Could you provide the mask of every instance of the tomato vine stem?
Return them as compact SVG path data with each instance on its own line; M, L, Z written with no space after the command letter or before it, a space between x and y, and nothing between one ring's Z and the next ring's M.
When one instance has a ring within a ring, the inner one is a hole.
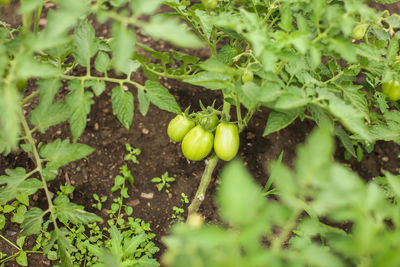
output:
M201 179L200 184L193 200L189 206L188 209L188 218L197 212L203 200L204 200L206 191L211 180L211 176L219 160L218 156L214 153L213 154L208 160L206 163L206 166Z

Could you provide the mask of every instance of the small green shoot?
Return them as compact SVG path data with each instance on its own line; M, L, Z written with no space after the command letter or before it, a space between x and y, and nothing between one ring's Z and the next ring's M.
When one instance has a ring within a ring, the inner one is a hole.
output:
M171 217L173 220L173 222L183 222L184 220L183 214L185 210L184 209L185 204L188 204L189 202L188 198L185 193L181 193L182 198L180 199L181 203L179 207L175 206L173 206L174 215L173 213Z
M157 183L157 188L160 193L165 186L166 190L166 193L169 193L170 183L175 181L175 178L173 177L169 177L169 176L168 172L166 172L160 177L156 177L151 180L153 183Z
M136 164L139 164L139 160L138 162L137 157L138 156L141 154L141 150L138 148L133 148L130 144L126 144L125 146L128 153L124 158L125 161L131 161Z
M102 204L107 201L107 196L104 196L100 198L97 194L93 194L93 197L96 202L97 203L92 204L92 207L97 208L95 209L101 210L102 208Z

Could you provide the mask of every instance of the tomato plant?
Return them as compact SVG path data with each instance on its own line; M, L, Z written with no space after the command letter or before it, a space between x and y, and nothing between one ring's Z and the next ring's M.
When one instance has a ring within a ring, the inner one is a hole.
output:
M387 95L389 100L394 101L400 100L400 84L398 81L392 80L391 81L382 83L382 92L386 94Z
M168 126L167 132L170 139L176 142L180 142L189 131L195 126L195 122L189 118L185 115L177 115L176 117L171 120Z
M229 161L233 159L236 155L238 151L239 147L239 135L238 130L236 125L232 123L221 122L216 129L214 143L214 150L219 158L225 161Z
M187 159L197 161L202 159L208 155L211 151L213 146L214 135L210 132L205 130L199 125L193 128L187 133L183 139L182 144L182 151L184 155Z

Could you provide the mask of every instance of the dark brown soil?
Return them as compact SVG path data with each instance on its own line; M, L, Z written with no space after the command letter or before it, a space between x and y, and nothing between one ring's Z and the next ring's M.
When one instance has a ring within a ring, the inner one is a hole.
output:
M106 92L95 98L88 119L86 130L78 141L97 149L94 153L82 160L70 164L61 170L57 178L49 183L50 189L54 194L60 186L68 181L76 187L72 201L85 206L88 211L96 212L91 206L94 202L92 196L95 193L101 196L109 196L109 201L105 206L109 205L113 195L109 192L114 178L119 172L119 168L124 164L125 143L142 150L142 154L138 158L140 164L127 163L135 179L135 185L129 189L130 199L126 202L134 208L134 216L150 223L153 231L156 235L155 242L161 249L160 256L164 248L161 240L167 233L171 223L172 207L180 205L181 193L185 193L191 200L194 196L204 168L204 162L190 162L183 157L179 144L171 143L166 133L167 124L175 115L151 106L145 118L139 113L135 88L129 88L135 95L135 114L133 124L128 132L112 113L111 100L111 90L113 85L109 84ZM283 130L265 137L261 137L268 117L268 110L263 109L255 115L240 136L241 143L239 156L261 186L268 180L268 164L277 159L280 153L284 151L283 162L292 166L296 146L303 142L314 126L313 122L296 120L292 125ZM386 170L398 174L400 147L389 142L378 142L373 152L365 156L360 164L354 158L347 162L343 158L343 149L339 148L336 154L337 159L348 164L366 180L380 175ZM192 110L199 110L199 99L207 106L216 98L221 102L221 97L218 93L172 80L162 80L162 84L175 96L182 109L191 104ZM224 163L220 161L215 172L205 200L200 209L201 214L209 221L218 220L213 199L219 172ZM19 166L29 169L34 167L32 162L25 153L15 153L5 157L0 157L0 175L4 175L5 169ZM38 141L46 143L59 139L71 138L68 124L64 123L51 128L44 134L36 134ZM151 178L162 175L166 171L177 180L171 184L169 196L165 191L158 192L155 184L151 182ZM16 27L19 20L14 13L15 5L10 8L0 9L1 18ZM6 227L0 233L15 242L18 229L16 224L7 223ZM171 46L159 41L153 41L140 35L141 41L156 49L167 51ZM39 255L29 255L30 266L41 266L51 264L46 258ZM33 199L31 204L46 207L46 198L39 192ZM0 251L10 254L16 251L0 238ZM132 78L137 82L143 84L146 78L139 72ZM197 55L207 59L208 51L195 51ZM107 27L97 27L98 34L107 34ZM143 198L141 193L153 193L153 198ZM32 91L36 86L35 81L30 81L28 85ZM10 262L5 266L17 266L15 262ZM394 5L392 10L398 10L399 5ZM35 104L26 108L29 112ZM103 211L99 216L107 217Z

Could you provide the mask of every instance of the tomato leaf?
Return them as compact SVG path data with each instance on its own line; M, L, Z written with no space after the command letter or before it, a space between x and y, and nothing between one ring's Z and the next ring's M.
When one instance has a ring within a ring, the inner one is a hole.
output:
M74 224L86 224L92 222L99 222L103 220L96 215L92 213L85 211L83 206L70 202L69 198L64 195L60 195L54 200L54 204L56 209L56 216L61 222L66 223L70 222Z
M21 235L23 236L27 236L40 233L42 227L44 212L43 210L37 207L34 207L27 211L24 216L24 220L21 225L22 229Z
M265 130L264 131L263 136L269 135L269 134L280 130L286 127L290 124L298 117L300 113L300 109L294 109L296 110L280 111L271 111L269 115Z
M119 86L115 87L112 91L112 96L111 100L112 102L113 114L117 116L119 120L126 129L129 130L130 126L131 126L134 114L134 104L132 92L126 91L121 87Z
M97 71L104 73L109 69L110 65L110 61L111 61L107 53L100 51L97 55L95 61L95 67Z
M134 51L134 47L136 38L133 32L120 23L115 22L112 27L112 33L113 39L111 43L112 55L112 63L115 68L119 71L126 70Z
M1 87L0 94L0 153L5 152L6 155L12 150L17 148L19 133L20 135L20 129L19 116L21 111L20 100L20 96L15 88L11 86Z
M42 146L39 152L40 156L50 161L46 164L46 168L51 169L56 169L69 163L78 160L87 156L91 154L94 150L94 149L84 144L80 144L74 143L75 144L70 144L69 140L62 141L59 139L51 143Z
M38 127L39 131L43 133L50 127L64 121L68 119L70 115L70 111L66 103L62 101L58 101L53 104L54 98L59 89L62 85L59 79L48 79L44 80L41 80L38 82L39 86L39 104L32 112L29 118L32 124Z
M80 24L74 32L73 43L74 46L73 55L75 59L80 65L85 67L90 65L90 60L95 54L98 49L98 43L97 43L93 26L85 19Z
M8 184L0 189L0 205L4 205L8 202L16 198L19 193L24 193L30 195L34 194L43 185L41 181L35 178L28 179L25 169L21 168L20 166L15 169L6 169L6 175L0 176L0 184Z
M16 262L21 266L28 266L28 262L27 255L25 251L22 251L16 258Z
M150 101L147 96L143 88L139 87L138 90L139 109L139 110L144 117L147 113L149 108L150 102Z
M218 200L221 210L221 216L224 221L238 227L242 227L252 223L258 217L259 213L265 204L262 196L260 193L260 189L252 180L251 176L240 161L232 161L223 171L221 177L221 183L218 195Z
M171 112L177 114L181 114L182 112L174 97L173 97L165 87L162 86L157 82L147 80L145 84L145 89L147 93L146 95L149 100L160 109Z
M71 115L69 121L70 127L72 134L74 142L78 139L83 132L86 127L87 117L90 111L90 106L95 102L92 100L93 94L90 92L84 90L84 86L80 82L79 80L71 80L69 83L69 88L71 91L66 97L66 101L71 111Z
M188 78L183 80L184 82L199 86L200 86L213 90L219 90L227 88L231 88L235 87L233 85L231 76L225 74L205 71L196 74Z
M154 0L150 1L146 0L133 0L129 2L131 3L130 4L132 12L137 16L144 14L145 15L149 15L154 13L160 6L163 1L161 0Z
M164 15L155 15L151 17L149 23L143 25L143 29L145 33L157 40L161 39L169 42L180 47L191 48L198 48L203 46L202 42L198 38L195 34L190 31L186 24L180 23L178 19L172 17L168 17ZM179 36L179 38L176 37Z
M91 87L96 96L98 96L102 94L105 90L106 89L106 85L104 81L102 80L89 80L85 81L85 87Z

